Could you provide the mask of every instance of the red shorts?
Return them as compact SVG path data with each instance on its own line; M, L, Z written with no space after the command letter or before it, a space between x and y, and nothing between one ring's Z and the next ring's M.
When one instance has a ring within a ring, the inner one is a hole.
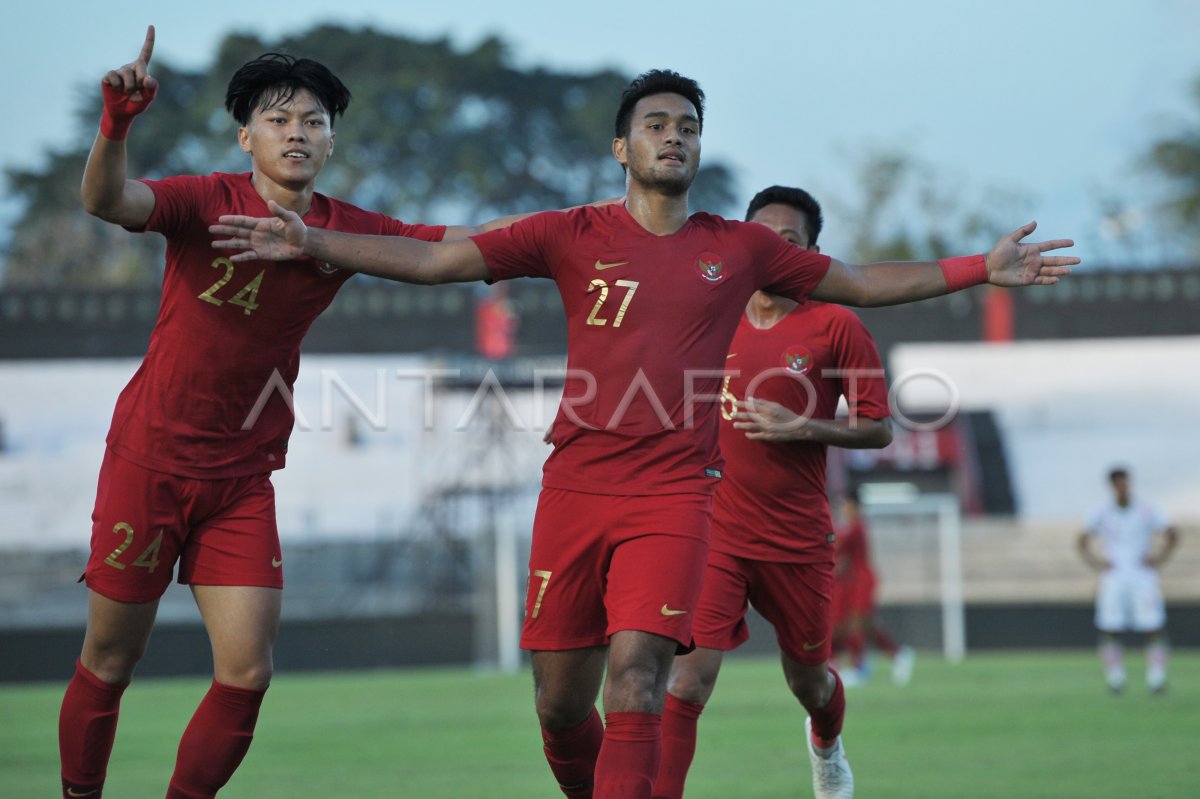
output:
M598 495L545 487L541 492L534 524L521 648L529 650L562 650L605 645L613 633L623 630L645 631L670 638L687 647L691 644L692 624L706 560L712 511L711 497L700 494L637 496Z
M751 560L714 551L710 554L693 632L696 646L724 651L736 649L750 637L745 615L750 604L774 627L781 652L799 663L813 665L823 663L831 657L833 568L831 563L798 563Z
M276 524L273 487L268 474L213 480L204 480L171 475L144 468L106 451L99 478L91 540L91 554L84 574L88 587L108 598L124 602L148 602L159 598L170 584L176 560L180 562L178 582L186 584L283 587L281 552Z

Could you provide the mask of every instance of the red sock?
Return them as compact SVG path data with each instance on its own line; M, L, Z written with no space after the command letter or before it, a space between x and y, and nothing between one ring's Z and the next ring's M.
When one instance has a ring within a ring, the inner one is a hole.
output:
M111 685L104 682L85 668L77 658L75 673L66 690L61 707L59 722L59 742L63 791L65 797L69 788L77 795L87 795L96 799L100 797L116 732L120 699L127 685Z
M180 742L175 770L165 799L211 799L233 774L248 750L265 690L253 690L224 685L214 680L188 725Z
M652 793L653 799L682 799L687 774L694 756L697 738L697 725L699 717L704 708L703 704L685 701L667 692L662 721L662 751L659 769Z
M834 692L828 702L822 707L814 712L810 711L814 744L823 748L833 747L842 730L846 707L844 688L841 680L836 671L830 670L836 681Z
M589 799L592 795L595 768L604 735L604 727L594 706L589 716L577 726L562 731L552 731L542 728L543 749L548 763L564 795L573 799Z
M659 714L639 712L612 712L605 715L606 728L595 771L595 799L651 799L653 784L658 772L661 753L662 722Z

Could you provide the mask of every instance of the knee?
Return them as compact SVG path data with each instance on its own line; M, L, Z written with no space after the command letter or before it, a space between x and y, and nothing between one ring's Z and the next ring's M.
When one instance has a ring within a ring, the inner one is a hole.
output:
M570 729L577 726L584 721L595 707L595 700L588 701L568 694L554 693L539 689L536 696L535 707L540 724L545 730L558 731Z
M815 671L806 670L801 672L788 672L786 676L789 689L799 702L807 709L811 711L825 706L833 695L834 685L827 670Z
M107 642L91 639L86 641L80 659L86 669L102 681L111 685L127 684L131 681L136 666L146 651L145 642L139 645L122 642Z
M652 662L638 662L613 669L611 662L605 693L606 707L610 709L639 711L644 712L659 712L665 696L669 666Z
M270 660L223 666L218 665L214 674L215 679L220 683L233 687L263 691L269 687L273 674L273 665Z
M686 668L674 668L671 673L668 682L668 691L677 698L689 702L700 704L706 704L714 691L717 674L698 669Z

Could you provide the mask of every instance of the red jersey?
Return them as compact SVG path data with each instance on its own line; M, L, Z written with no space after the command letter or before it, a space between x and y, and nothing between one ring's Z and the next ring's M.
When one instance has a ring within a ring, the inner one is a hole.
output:
M719 392L729 343L748 298L759 288L802 300L825 276L831 259L790 245L763 226L730 221L704 213L694 214L676 234L658 237L643 228L621 204L536 214L507 228L473 237L496 280L525 276L555 279L563 300L568 326L568 379L553 430L554 449L544 468L543 486L600 494L643 495L689 492L711 493L720 477L722 463L717 445Z
M351 273L308 258L299 262L232 262L213 246L208 227L224 214L270 217L266 203L253 188L250 174L216 174L208 176L183 176L145 182L155 194L155 207L144 229L164 234L168 243L160 309L144 361L118 399L107 443L117 455L147 468L187 477L214 479L261 473L283 467L292 425L291 390L298 371L301 339ZM410 225L315 193L304 219L307 225L354 233L404 236L440 241L445 227Z
M868 538L865 524L860 520L838 530L835 546L835 556L837 563L836 579L839 586L847 591L857 588L874 587L875 575L870 559Z
M851 418L885 419L889 414L887 389L877 348L869 332L854 312L837 305L809 301L797 307L768 329L758 329L743 316L728 353L727 366L733 373L726 379L721 407L720 445L728 470L715 498L712 548L734 556L762 560L801 562L831 561L832 522L826 492L826 445L803 441L770 442L747 439L744 431L732 427L733 400L745 400L748 395L775 402L812 419L834 419L841 395L846 397ZM836 373L850 370L860 373L857 378Z

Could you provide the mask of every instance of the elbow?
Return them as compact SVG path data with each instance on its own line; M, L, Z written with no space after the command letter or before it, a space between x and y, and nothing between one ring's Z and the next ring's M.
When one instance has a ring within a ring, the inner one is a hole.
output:
M80 197L83 208L85 212L92 216L103 218L102 214L104 207L103 203L93 194L85 188L81 188Z
M890 424L883 424L880 428L875 438L875 448L881 449L890 445L893 440L893 433Z
M90 191L86 185L81 188L80 197L83 208L89 215L107 222L114 222L116 217L114 201L100 192Z
M873 421L869 435L865 442L865 448L881 449L886 447L892 443L893 437L893 433L890 420L885 418L877 421Z

